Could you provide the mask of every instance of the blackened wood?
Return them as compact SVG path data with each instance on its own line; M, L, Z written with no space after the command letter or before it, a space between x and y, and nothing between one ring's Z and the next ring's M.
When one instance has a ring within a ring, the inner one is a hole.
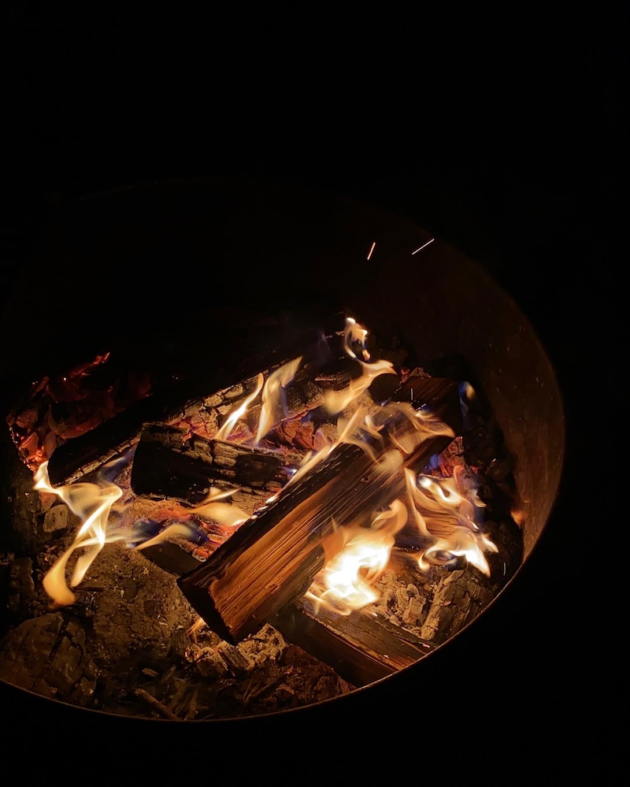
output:
M344 679L358 687L367 685L414 663L431 651L434 646L401 627L392 624L383 618L357 610L346 616L337 614L322 605L316 606L312 600L303 597L271 619L271 623L286 639L327 664Z
M393 476L383 473L364 449L354 444L341 444L325 459L295 483L287 487L276 500L249 520L209 558L202 568L180 579L180 586L189 600L210 627L230 642L234 642L255 631L288 604L304 594L324 564L324 548L335 527L361 525L380 508L389 505L406 491L404 473L398 472ZM417 392L416 409L425 403L457 433L461 423L457 385L449 381L427 378L424 390ZM431 456L442 451L453 438L443 435L427 437L405 460L403 465L417 472L424 469ZM372 447L378 458L393 446L387 439L373 440ZM413 429L403 417L404 426Z
M425 621L421 630L422 637L436 645L441 644L454 635L470 622L488 605L499 589L499 585L495 580L490 580L473 567L468 565L461 569L444 572L436 589Z
M165 541L138 550L143 556L162 569L178 577L197 568L201 565L200 561L180 547L177 543Z
M137 443L144 423L151 422L167 422L190 410L194 410L204 398L275 367L297 356L306 354L305 362L310 356L321 354L323 338L343 332L345 324L343 314L339 313L324 318L314 327L297 327L287 335L265 334L264 348L252 356L249 348L235 347L231 361L222 366L215 366L212 361L212 337L209 337L209 359L200 359L200 373L184 381L176 381L165 390L137 402L121 413L83 435L69 440L54 451L49 462L48 471L52 485L70 483L91 472ZM229 330L227 330L222 342L229 341Z
M131 477L131 489L136 495L157 498L171 498L192 504L200 503L206 498L212 486L219 482L237 486L243 485L275 494L290 479L290 467L296 467L300 460L299 455L283 455L269 451L255 450L232 443L216 440L208 440L195 434L189 435L185 430L158 424L145 425L134 458Z
M270 623L289 641L328 665L340 676L355 686L363 686L389 675L417 661L433 649L434 645L421 639L402 627L394 625L384 618L359 611L353 612L347 616L336 614L325 606L303 597L271 619ZM172 542L164 542L141 550L142 555L168 572L179 576L202 565L197 559Z

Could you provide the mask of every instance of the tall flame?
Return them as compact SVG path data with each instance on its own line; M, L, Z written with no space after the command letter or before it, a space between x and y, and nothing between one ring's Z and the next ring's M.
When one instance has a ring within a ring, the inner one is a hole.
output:
M372 522L370 528L344 528L336 529L329 543L324 546L325 552L330 551L332 542L338 542L333 549L336 553L327 563L316 584L312 586L307 595L312 598L329 606L344 615L377 601L380 595L373 586L387 566L395 540L395 534L406 524L408 515L406 507L400 500L396 500L387 510L377 515ZM318 593L318 584L322 584L325 589Z
M46 574L43 581L44 589L58 606L73 604L76 597L67 584L65 573L67 563L72 553L79 548L87 549L76 562L70 583L71 588L77 586L82 580L93 561L106 543L124 539L122 534L107 535L107 522L112 505L122 496L122 489L111 483L96 484L82 483L52 488L48 474L48 462L44 462L35 475L35 489L57 495L65 502L72 512L81 518L82 523L73 543Z
M347 318L344 336L344 349L347 354L361 364L362 370L361 376L350 383L348 387L340 391L327 390L325 394L325 406L330 414L337 414L343 410L363 393L379 375L395 373L391 362L383 360L372 363L364 362L370 359L370 355L365 346L365 342L368 332L352 318ZM359 359L352 346L358 342L361 346L364 360Z
M481 532L474 520L474 507L482 505L473 489L463 496L457 491L454 479L439 479L420 474L417 479L410 469L405 470L408 493L415 522L423 538L429 543L419 557L419 566L426 571L431 563L442 564L451 560L455 557L462 556L480 571L489 576L490 570L484 552L498 552L497 546Z
M223 440L227 440L238 420L244 416L250 405L258 395L263 387L264 380L264 376L261 372L257 378L255 389L249 396L245 398L241 404L232 411L222 426L216 434L214 439Z
M269 376L265 384L262 395L262 408L256 438L256 445L284 415L284 389L293 380L301 362L302 355L277 369Z

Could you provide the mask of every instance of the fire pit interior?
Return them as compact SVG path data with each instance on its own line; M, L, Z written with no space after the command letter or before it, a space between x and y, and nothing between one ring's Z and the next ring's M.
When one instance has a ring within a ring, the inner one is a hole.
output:
M116 192L78 201L47 230L5 315L5 326L20 325L20 342L3 345L2 521L0 561L3 603L0 679L52 699L119 714L185 720L232 718L295 708L336 697L417 664L474 620L508 584L540 536L558 487L563 451L562 409L553 371L531 328L510 299L474 264L409 222L340 199L248 184L195 182Z

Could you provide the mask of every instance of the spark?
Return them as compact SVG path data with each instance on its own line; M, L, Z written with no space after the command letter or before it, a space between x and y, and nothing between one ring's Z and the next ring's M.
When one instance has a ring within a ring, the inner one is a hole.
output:
M412 251L412 256L416 254L427 246L431 244L435 239L436 238L433 238L413 252Z
M367 257L367 260L370 260L372 254L374 250L376 243L376 241L374 241L371 247Z

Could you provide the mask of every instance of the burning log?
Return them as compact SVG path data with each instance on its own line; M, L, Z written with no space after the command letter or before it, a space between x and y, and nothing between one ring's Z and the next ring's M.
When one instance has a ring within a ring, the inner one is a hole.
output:
M340 676L357 687L367 685L414 663L431 651L434 646L401 627L392 624L383 618L356 611L347 616L336 614L322 605L317 609L311 600L303 597L272 619L271 623L286 639L332 667Z
M443 450L452 438L452 433L432 433L418 444L417 438L407 451L397 449L417 434L415 426L396 408L379 435L367 434L364 442L340 443L321 461L294 478L277 499L249 520L198 569L180 580L180 586L188 599L212 629L232 643L252 632L305 592L325 563L342 545L334 535L335 528L361 525L381 507L389 505L406 491L401 466L420 473L433 455ZM458 432L461 418L457 385L450 381L428 378L416 392L415 409L428 405L435 416ZM394 459L394 467L387 468L388 459Z
M338 675L357 687L366 685L391 674L415 662L434 649L434 644L423 640L411 632L390 622L381 616L355 611L348 616L337 614L324 605L303 597L271 619L270 624L281 633L285 639L331 667ZM168 572L179 576L200 566L199 561L173 542L164 542L142 550L141 554Z
M181 421L188 416L197 418L209 396L221 404L222 398L214 396L216 392L224 392L244 381L277 367L286 361L302 354L306 363L321 352L324 339L344 330L343 314L335 314L321 321L321 326L292 331L290 338L265 335L265 347L258 353L228 367L214 367L210 364L211 373L201 372L196 376L184 381L177 381L161 392L138 401L119 414L86 433L72 439L55 449L49 461L48 473L53 486L72 482L93 471L138 442L144 423Z
M135 495L156 498L172 498L192 504L201 503L207 496L214 483L223 482L234 486L244 485L276 494L290 478L289 468L299 465L300 457L296 455L281 455L270 451L250 449L240 445L219 440L208 440L195 434L191 436L184 430L167 426L154 424L145 426L134 457L131 479L131 486Z

